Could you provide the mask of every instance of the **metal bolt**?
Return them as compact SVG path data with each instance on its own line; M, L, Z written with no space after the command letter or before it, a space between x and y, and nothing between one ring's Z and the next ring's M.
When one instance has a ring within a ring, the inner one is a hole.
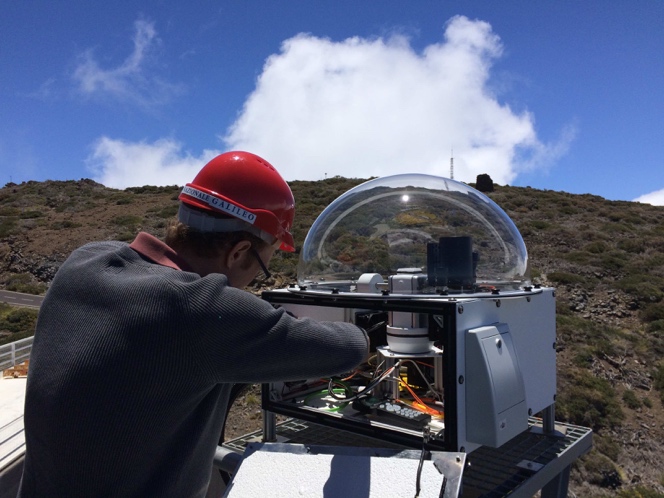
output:
M464 379L463 375L461 375L458 380L459 384L463 384L464 383Z
M458 312L459 314L463 314L464 310L463 306L459 306L458 308Z
M501 302L500 300L496 300L496 305L497 307L501 307Z
M527 296L526 300L528 301L526 302L531 302L531 297L529 296Z
M528 415L531 416L532 416L532 414L533 412L531 408L529 408L528 411Z

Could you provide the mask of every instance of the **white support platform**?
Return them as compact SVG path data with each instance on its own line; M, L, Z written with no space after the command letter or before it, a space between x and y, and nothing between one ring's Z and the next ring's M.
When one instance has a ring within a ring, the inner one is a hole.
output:
M0 498L14 498L17 493L23 466L23 459L25 452L25 439L23 419L24 402L27 378L23 377L17 378L0 376Z
M0 380L0 472L12 462L23 455L25 450L25 442L23 422L23 414L26 385L27 379L23 378L1 377Z

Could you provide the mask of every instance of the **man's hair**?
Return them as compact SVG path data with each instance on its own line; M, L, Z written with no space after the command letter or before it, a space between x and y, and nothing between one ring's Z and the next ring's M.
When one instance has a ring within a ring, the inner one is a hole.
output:
M165 237L165 243L174 249L183 248L185 247L192 250L197 256L205 258L216 258L220 256L239 242L245 240L249 241L254 248L259 251L269 244L255 235L245 231L223 232L202 232L192 228L178 221L174 221L167 229Z

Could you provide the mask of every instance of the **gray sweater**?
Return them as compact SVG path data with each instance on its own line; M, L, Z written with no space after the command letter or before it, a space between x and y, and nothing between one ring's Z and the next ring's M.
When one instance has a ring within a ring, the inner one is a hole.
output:
M160 265L120 242L90 243L74 251L58 272L41 307L32 350L25 405L26 459L20 496L76 497L131 496L204 496L212 470L212 461L227 407L232 382L252 383L320 377L351 371L367 355L367 336L353 324L296 319L248 292L229 287L225 275L212 274L202 278L196 274Z

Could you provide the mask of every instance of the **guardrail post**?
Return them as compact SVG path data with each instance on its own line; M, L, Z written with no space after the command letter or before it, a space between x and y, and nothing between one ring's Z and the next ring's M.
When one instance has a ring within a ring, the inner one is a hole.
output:
M0 372L13 367L30 359L33 339L35 337L30 337L0 346Z

